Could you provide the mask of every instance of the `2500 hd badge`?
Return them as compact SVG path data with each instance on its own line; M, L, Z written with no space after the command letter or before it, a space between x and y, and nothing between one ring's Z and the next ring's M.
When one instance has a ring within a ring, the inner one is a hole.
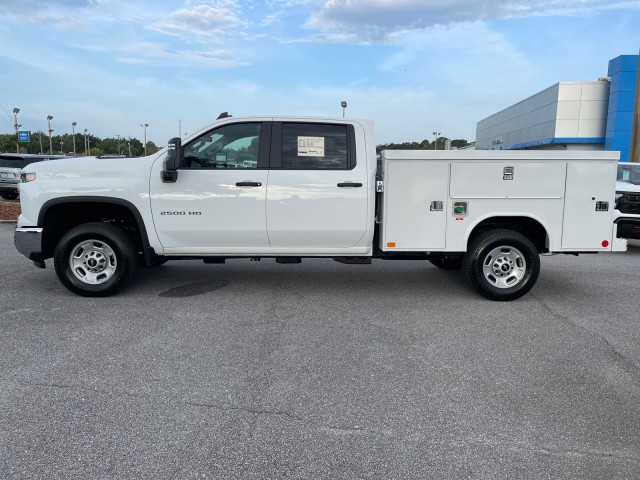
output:
M183 211L163 211L159 213L161 214L159 215L192 215L197 216L202 214L202 212L198 211L191 211L187 212Z

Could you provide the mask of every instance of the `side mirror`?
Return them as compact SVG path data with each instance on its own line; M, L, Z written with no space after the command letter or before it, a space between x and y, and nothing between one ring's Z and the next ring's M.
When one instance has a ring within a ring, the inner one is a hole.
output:
M164 162L164 168L161 174L162 183L176 183L178 176L178 169L180 166L182 158L181 141L181 137L175 137L169 140L168 147L167 156Z

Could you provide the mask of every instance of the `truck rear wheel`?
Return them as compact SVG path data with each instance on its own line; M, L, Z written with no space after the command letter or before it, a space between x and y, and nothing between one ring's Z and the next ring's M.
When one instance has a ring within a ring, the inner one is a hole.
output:
M470 243L464 263L464 270L472 286L483 296L491 300L508 301L516 299L526 294L533 286L537 280L540 268L540 259L536 248L528 238L517 232L509 230L491 230L478 236Z
M56 247L54 254L54 263L57 276L67 289L81 296L94 297L108 296L123 288L132 278L137 265L137 253L132 239L118 227L104 223L87 223L73 228L62 237Z

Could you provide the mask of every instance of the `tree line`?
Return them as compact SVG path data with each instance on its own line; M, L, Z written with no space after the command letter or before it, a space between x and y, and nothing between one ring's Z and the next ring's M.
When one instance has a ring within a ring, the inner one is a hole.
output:
M20 153L42 154L56 154L73 155L73 140L75 136L75 151L77 156L87 156L119 155L135 157L144 155L144 147L143 142L136 138L102 138L89 134L86 137L89 145L87 150L85 139L85 135L81 133L56 135L51 138L52 153L49 149L49 137L44 131L31 132L29 142L19 142ZM417 150L434 149L434 142L426 139L419 142L410 142L381 144L376 147L377 152L387 149L392 150ZM17 138L15 134L0 134L0 153L16 153L16 142ZM466 139L455 139L451 141L451 148L461 148L470 144ZM151 141L147 141L147 155L155 153L160 149ZM438 137L436 147L440 150L444 150L447 137Z
M433 150L435 142L425 139L420 142L413 141L413 142L394 143L380 144L375 148L378 153L383 150ZM451 141L451 148L461 148L469 145L471 143L464 139L455 139ZM448 137L438 137L435 147L439 150L445 149L445 145Z
M16 134L0 134L0 153L15 153L18 145L20 153L41 154L73 155L75 138L75 152L77 156L91 156L118 155L136 157L144 155L144 143L136 138L102 138L89 134L85 137L83 133L55 135L51 137L51 151L48 133L41 131L35 131L30 134L29 142L17 142ZM151 141L147 141L147 155L155 153L160 149Z

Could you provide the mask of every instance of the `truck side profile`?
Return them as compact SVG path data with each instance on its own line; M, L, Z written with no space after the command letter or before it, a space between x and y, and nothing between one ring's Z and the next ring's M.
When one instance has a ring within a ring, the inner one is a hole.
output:
M201 258L207 263L222 263L231 258L274 258L281 263L296 263L306 257L328 257L344 263L370 263L372 258L426 260L443 269L463 268L472 286L482 295L493 300L513 300L527 293L537 281L540 254L625 251L627 241L617 236L617 222L640 222L640 215L621 216L614 208L617 152L385 151L377 158L372 124L364 120L327 119L296 117L225 117L182 141L176 137L158 154L137 159L69 159L29 166L22 171L21 210L14 239L17 249L41 268L52 257L58 278L69 290L83 296L107 296L123 288L133 276L137 265L154 265L170 259Z

